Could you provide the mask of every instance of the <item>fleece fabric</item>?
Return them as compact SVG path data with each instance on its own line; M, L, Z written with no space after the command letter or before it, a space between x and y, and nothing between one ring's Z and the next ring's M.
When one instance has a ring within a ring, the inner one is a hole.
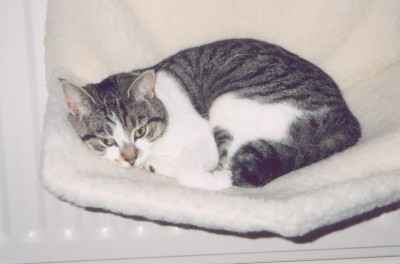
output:
M47 86L49 94L43 145L42 181L47 188L58 197L84 207L95 207L126 215L142 216L149 219L236 232L249 232L268 231L289 237L304 235L313 230L395 202L400 200L400 14L400 2L396 0L325 0L294 1L194 0L136 0L132 1L84 0L48 0L46 48ZM175 180L159 175L153 175L138 170L118 168L94 155L83 145L66 120L66 108L57 78L64 73L79 77L84 82L96 82L111 74L149 66L182 49L226 38L255 38L278 44L318 65L335 79L351 109L361 122L364 136L356 146L329 158L281 177L262 188L252 189L233 188L216 192L186 188L179 185Z

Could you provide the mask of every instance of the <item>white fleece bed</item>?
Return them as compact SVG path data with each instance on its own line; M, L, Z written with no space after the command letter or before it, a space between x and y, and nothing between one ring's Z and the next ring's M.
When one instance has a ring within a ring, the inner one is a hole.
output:
M400 4L397 0L375 1L252 1L250 7L247 1L224 0L220 1L111 1L89 0L85 1L49 0L46 43L46 61L49 97L44 131L42 181L47 189L62 199L83 207L92 207L130 216L140 216L148 219L197 226L202 228L242 233L267 231L288 237L302 236L314 230L399 201L400 197ZM173 179L136 170L118 168L92 154L75 134L66 119L66 108L56 79L61 72L67 71L89 82L97 81L113 73L149 66L183 48L229 37L252 37L279 44L317 64L329 73L339 84L349 105L362 124L363 138L357 145L340 154L279 178L262 188L254 189L233 188L216 192L191 189L179 186Z

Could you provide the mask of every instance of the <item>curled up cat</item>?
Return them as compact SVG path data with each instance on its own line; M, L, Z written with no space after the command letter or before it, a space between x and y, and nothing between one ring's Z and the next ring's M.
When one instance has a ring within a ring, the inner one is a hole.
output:
M96 153L123 167L136 167L177 179L179 183L188 187L216 190L236 186L259 187L282 175L330 156L355 144L362 134L359 123L347 106L340 91L334 81L318 67L279 46L253 39L229 39L183 50L151 67L112 75L100 82L79 86L66 79L60 78L69 112L68 119L81 140Z

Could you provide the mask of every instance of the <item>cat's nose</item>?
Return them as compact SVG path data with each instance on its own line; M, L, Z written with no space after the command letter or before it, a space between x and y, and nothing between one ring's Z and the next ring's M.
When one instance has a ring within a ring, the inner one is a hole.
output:
M128 146L124 146L121 150L121 157L126 161L132 165L134 165L135 162L137 158L138 154L138 149L135 147L131 145L126 145Z

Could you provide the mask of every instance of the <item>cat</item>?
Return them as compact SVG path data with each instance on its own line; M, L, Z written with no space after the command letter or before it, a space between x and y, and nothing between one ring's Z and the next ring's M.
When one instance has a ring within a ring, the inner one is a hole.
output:
M330 156L355 144L362 134L359 122L349 109L340 91L334 81L318 67L277 45L254 39L227 39L183 50L151 67L111 75L100 82L79 86L64 78L60 78L69 112L68 119L80 138L97 153L124 167L137 167L175 178L183 185L195 188L218 190L233 186L250 187L261 187L277 177Z

